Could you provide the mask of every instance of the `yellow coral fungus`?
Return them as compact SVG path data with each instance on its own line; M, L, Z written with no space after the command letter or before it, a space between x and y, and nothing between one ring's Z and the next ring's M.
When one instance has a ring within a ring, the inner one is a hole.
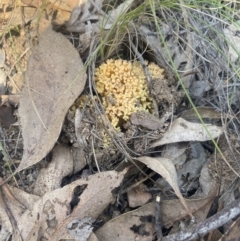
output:
M117 129L121 128L122 123L126 122L130 117L132 113L139 111L151 111L153 107L152 100L150 96L145 76L144 71L140 63L136 61L132 63L121 59L116 60L110 59L98 67L95 72L95 79L97 91L101 97L102 103L106 111L106 114L113 126ZM163 70L156 65L151 62L148 66L150 75L154 78L157 75L163 75Z

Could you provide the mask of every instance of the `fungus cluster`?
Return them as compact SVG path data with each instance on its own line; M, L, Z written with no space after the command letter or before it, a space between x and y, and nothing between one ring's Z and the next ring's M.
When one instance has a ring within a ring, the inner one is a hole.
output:
M108 118L115 129L119 130L124 122L128 121L132 113L139 111L146 111L151 112L153 108L152 97L151 99L145 76L144 71L140 63L136 61L132 62L120 59L116 60L110 59L98 67L95 72L95 79L97 91L100 97ZM160 68L154 63L146 64L152 79L163 79L163 74L164 70Z

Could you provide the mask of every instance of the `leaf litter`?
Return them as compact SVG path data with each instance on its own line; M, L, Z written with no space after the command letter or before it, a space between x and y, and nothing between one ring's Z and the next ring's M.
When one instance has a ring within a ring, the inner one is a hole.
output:
M232 122L231 112L224 116L223 112L215 111L217 103L206 97L206 93L211 96L212 87L222 98L226 87L230 92L232 82L228 87L220 84L225 77L225 68L228 64L218 53L218 49L206 43L187 29L179 32L179 28L161 15L161 30L171 54L176 68L179 72L183 82L198 106L198 111L206 123L205 127L199 122L194 110L181 111L189 107L181 88L177 87L176 79L172 70L166 63L169 63L168 54L153 31L154 27L145 25L146 20L144 15L138 17L137 49L135 40L128 42L129 37L137 37L130 30L122 40L122 43L114 42L115 48L109 48L109 43L102 47L106 56L94 56L103 39L99 39L99 34L111 33L113 26L118 34L126 21L121 15L131 13L135 6L132 0L108 8L101 1L85 1L78 4L74 1L66 3L53 1L45 6L44 13L50 16L52 8L59 9L52 16L55 30L58 23L60 32L65 17L72 11L71 17L65 28L71 32L72 45L67 38L47 27L44 22L40 22L40 30L37 44L32 48L30 57L27 49L26 56L28 60L19 108L11 102L7 105L20 120L24 147L23 157L15 173L26 174L28 184L30 179L34 179L30 194L6 184L2 185L0 216L1 224L0 239L7 240L11 235L13 240L36 240L36 235L53 240L67 239L80 240L156 240L156 230L163 228L171 228L167 235L173 232L180 232L179 224L189 226L188 218L194 216L199 223L205 221L218 189L217 179L213 169L214 148L210 143L211 138L222 138L223 130L221 123L223 117ZM165 69L164 78L161 83L155 78L148 86L157 105L158 112L156 117L153 113L135 112L119 133L109 127L109 123L104 116L104 108L96 93L94 78L94 68L110 57L122 56L139 59L144 69L144 60L153 61ZM182 13L175 11L168 13L174 20L175 16L187 25L197 26L200 32L204 30L192 15L209 22L208 15L190 14L191 9L183 9ZM14 81L19 83L20 88L13 88L7 81L7 86L12 88L12 93L18 92L21 87L20 72L15 59L7 77L15 74ZM161 196L160 208L162 223L157 225L157 205L154 200L156 193ZM8 162L14 154L5 152L11 149L6 145L0 149L5 154L4 161ZM77 100L83 90L89 100L81 106ZM5 138L12 129L12 123L1 130L1 137ZM110 136L111 145L103 147L103 133ZM88 83L86 87L86 70L82 62L88 61L93 57L88 67ZM23 5L27 13L26 21L30 24L34 15L27 11L27 6ZM226 150L231 166L237 169L234 160ZM222 195L227 187L227 179L224 175L224 188L219 189ZM136 158L154 171L150 173L146 166L137 164ZM109 170L119 169L127 166L125 171L118 173ZM126 49L127 44L134 51L128 56ZM209 49L208 53L203 55L197 44L201 45L200 49ZM153 56L142 55L146 48ZM38 169L36 179L30 169ZM130 29L137 23L132 20L128 26ZM192 70L195 66L209 66L205 68ZM232 134L228 143L236 143ZM38 10L38 4L34 0L31 4ZM227 50L220 40L217 40L222 49ZM6 62L9 61L10 52L6 51ZM18 25L22 19L17 18L13 24ZM231 48L231 58L237 58ZM64 12L62 19L55 17ZM230 181L235 176L230 173ZM231 200L235 200L232 190ZM237 104L235 96L232 103ZM209 79L217 80L212 84ZM215 34L209 31L211 38ZM3 70L8 66L3 63ZM27 5L27 1L20 1ZM63 31L64 35L70 36Z
M32 53L29 59L25 76L26 84L23 89L20 101L19 114L22 128L22 132L24 143L24 150L23 157L17 171L21 171L35 164L43 159L53 147L60 133L64 118L68 110L75 100L81 93L85 85L86 80L86 76L83 64L77 52L64 36L53 31L50 26L46 26L39 38L39 44L33 48Z

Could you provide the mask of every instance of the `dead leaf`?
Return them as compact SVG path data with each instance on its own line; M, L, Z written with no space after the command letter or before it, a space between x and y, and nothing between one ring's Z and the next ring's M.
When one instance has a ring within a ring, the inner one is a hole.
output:
M0 98L2 105L6 105L4 104L8 105L11 104L9 105L17 106L19 102L20 98L20 95L1 95Z
M152 197L151 193L145 190L146 187L147 186L142 183L136 187L132 189L127 192L127 197L129 205L129 207L133 208L137 207L142 206L148 202Z
M62 179L67 176L71 176L75 172L82 170L77 170L74 166L73 152L69 146L61 145L56 145L58 146L54 147L52 155L52 159L50 163L46 168L42 168L37 178L37 180L34 189L33 194L40 196L42 196L46 193L54 190L61 187ZM81 156L83 157L78 158L78 163L77 167L83 168L84 165L85 167L86 162L84 156L84 155ZM83 165L80 164L82 163Z
M86 75L82 61L78 53L68 40L62 35L55 32L49 26L40 36L38 45L34 47L28 62L25 80L27 80L23 89L20 101L19 115L22 126L22 131L24 142L24 152L22 160L16 172L18 172L35 164L47 155L54 145L59 135L63 121L67 111L82 91L85 85L86 79Z
M185 152L189 144L185 142L183 143L179 143L167 144L164 149L161 156L166 158L171 159L174 165L179 165L179 166L184 164L186 160L187 156L186 156Z
M236 62L239 57L239 51L240 47L239 40L240 40L238 34L237 35L238 29L238 28L232 24L233 25L229 25L228 28L223 29L223 32L225 36L227 44L228 44L229 48L229 52L228 54L232 62ZM236 21L237 26L238 26L240 22L238 21Z
M18 221L24 211L26 211L26 208L31 209L33 204L39 199L35 196L27 193L19 189L8 186L10 185L5 184L1 189L0 194L0 217L1 227L0 236L0 240L10 240L5 237L12 236L12 240L17 241L22 241L19 228L16 221Z
M131 116L131 123L135 125L139 125L146 128L150 130L155 130L162 127L163 126L163 122L158 118L152 114L149 113L145 111L138 111L140 112L133 113Z
M155 219L155 203L150 203L136 210L126 213L115 218L106 223L101 227L95 233L99 241L131 241L135 240L142 241L150 241L154 240L155 226L154 217Z
M89 236L92 234L88 231L92 223L113 199L112 190L120 185L126 172L126 171L119 173L112 171L108 171L89 176L87 180L78 180L66 186L47 193L42 197L32 201L32 206L28 206L21 203L25 199L19 199L19 193L16 188L11 189L14 199L8 201L8 207L17 221L18 219L18 227L21 232L21 235L24 241L33 241L45 238L52 241L57 241L63 239L68 239L87 240L80 238L84 235ZM20 208L22 206L28 208L24 210ZM2 206L0 206L0 211L3 211ZM74 197L77 202L73 202ZM27 195L37 197L33 195L26 194ZM74 235L71 233L74 229ZM78 192L81 188L82 192ZM70 209L72 205L73 210ZM17 200L21 200L18 203Z
M206 124L205 125L211 135L212 136L210 137L202 124L189 122L181 118L177 118L173 123L170 130L166 132L162 138L151 145L151 147L154 147L167 144L179 142L194 141L202 141L211 140L211 137L214 139L220 136L223 132L223 128L214 125Z
M207 80L197 80L193 79L191 84L189 90L193 96L200 98L203 97L204 93L208 91L212 88ZM203 107L198 107L201 108Z
M90 236L87 241L98 241L98 239L94 233L92 232Z
M0 68L4 67L4 66L6 59L6 54L4 49L0 49Z
M97 22L99 18L99 12L102 8L103 0L94 0L92 1L86 1L79 6L73 9L69 20L66 25L68 31L73 32L78 32L83 34L81 36L80 34L81 42L86 42L81 44L84 46L88 45L88 39L96 33L99 32L99 28L98 24L92 22Z
M154 236L155 230L155 217L156 213L155 202L152 202L141 207L135 210L121 215L109 221L96 231L95 233L99 241L130 241L134 240L145 241L152 241ZM160 205L160 209L162 221L162 225L168 229L173 223L188 217L188 214L186 210L182 208L182 203L177 199L173 200L167 201L162 201ZM186 200L188 206L191 212L195 213L199 212L212 201L216 195L218 189L216 188L212 190L209 196L202 199L194 200ZM143 231L147 231L147 234L143 236L138 233L134 232L134 226L137 230L137 227L141 227Z
M134 1L132 0L127 0L120 4L117 8L110 11L104 16L100 16L99 19L99 26L100 28L104 28L105 30L109 30L111 28L115 21L116 21L128 11ZM119 21L118 24L120 24Z
M214 108L208 107L198 107L196 108L198 112L202 118L202 119L219 120L221 119L221 113L216 111ZM199 119L196 114L193 108L185 111L181 114L181 118L182 118L189 121L195 120L199 120Z
M157 157L153 158L145 156L137 158L137 160L145 164L150 168L160 175L164 178L166 179L166 180L173 189L175 193L178 197L182 203L184 207L188 212L190 217L192 217L192 215L187 206L186 202L181 193L178 186L178 179L176 171L174 166L171 160L163 157Z

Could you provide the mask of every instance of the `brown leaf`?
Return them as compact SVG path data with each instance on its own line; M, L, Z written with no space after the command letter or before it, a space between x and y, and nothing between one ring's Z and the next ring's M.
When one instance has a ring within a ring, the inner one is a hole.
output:
M145 156L137 158L137 160L143 163L166 179L166 180L173 189L175 193L178 197L187 211L188 211L189 216L193 217L187 206L186 202L181 193L178 186L178 180L176 171L174 166L171 160L163 157L157 157L153 158Z
M54 145L59 135L66 112L83 90L86 80L86 75L82 61L78 53L68 40L62 35L55 32L48 26L40 36L38 45L34 47L28 62L25 80L25 84L20 101L19 115L21 120L24 143L24 152L22 160L16 171L17 172L34 165L47 155Z

